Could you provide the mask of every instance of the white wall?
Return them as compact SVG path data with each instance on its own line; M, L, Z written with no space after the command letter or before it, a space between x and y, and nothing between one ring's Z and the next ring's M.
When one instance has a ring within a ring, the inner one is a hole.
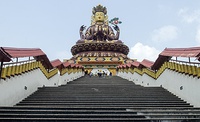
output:
M59 84L57 85L63 85L67 84L68 81L69 83L69 79L70 77L68 73L65 73L65 74L59 77Z
M37 69L18 76L7 78L6 79L6 80L1 79L0 82L0 90L1 88L0 97L0 106L12 106L18 103L25 98L30 95L34 92L37 91L38 87L49 86L54 87L58 87L56 86L67 84L70 80L78 78L82 76L83 76L83 74L82 72L74 73L70 75L66 73L65 75L61 76L58 74L54 75L52 78L48 79L45 76L41 71L40 69ZM27 89L24 88L26 87Z
M169 91L178 96L189 103L190 103L196 107L200 107L200 79L199 79L196 77L191 76L175 72L167 69L161 76L161 77L158 78L156 82L160 83L158 84L160 85ZM183 88L182 90L180 89L181 87Z
M59 77L58 81L59 81L58 85L61 86L59 85L64 85L71 81L72 81L83 76L84 76L84 72L78 72L76 73L69 73L71 74L66 73L63 75Z
M183 74L167 69L160 75L161 76L157 79L152 78L144 73L142 76L135 72L133 74L131 73L125 73L119 72L118 74L119 76L129 80L132 79L132 81L136 84L138 84L147 87L151 87L151 86L155 87L155 86L159 87L161 86L182 99L195 106L196 107L200 107L200 79L199 79L196 77L191 76ZM182 87L183 89L181 90L180 88Z

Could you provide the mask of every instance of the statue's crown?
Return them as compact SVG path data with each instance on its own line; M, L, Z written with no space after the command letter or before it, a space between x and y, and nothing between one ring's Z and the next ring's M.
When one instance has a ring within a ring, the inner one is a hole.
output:
M103 12L106 16L107 12L107 8L102 6L102 5L99 4L98 6L94 7L93 8L92 13L95 14L97 12Z

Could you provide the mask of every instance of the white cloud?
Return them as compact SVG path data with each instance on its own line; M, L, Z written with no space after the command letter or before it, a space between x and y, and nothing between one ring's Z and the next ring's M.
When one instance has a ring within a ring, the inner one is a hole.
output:
M154 30L152 36L152 40L161 42L166 41L170 41L176 39L178 35L178 28L176 26L168 25L169 26L164 26L158 29Z
M188 23L199 22L200 22L200 9L192 11L188 11L190 10L187 8L182 8L184 9L180 9L178 13L178 15L182 17L184 19L182 20Z
M157 58L160 52L160 51L156 49L153 47L151 47L147 45L143 45L143 44L139 42L137 43L132 47L131 46L130 53L130 58L133 59L137 59L138 61L142 61L143 59L147 59L153 61L155 61Z
M196 37L195 38L198 44L200 44L200 27L197 28Z
M197 24L196 27L197 27L196 32L195 39L199 46L200 44L200 9L193 10L193 11L186 8L182 9L180 9L178 13L178 15L180 15L183 19L183 21L189 23L193 23Z

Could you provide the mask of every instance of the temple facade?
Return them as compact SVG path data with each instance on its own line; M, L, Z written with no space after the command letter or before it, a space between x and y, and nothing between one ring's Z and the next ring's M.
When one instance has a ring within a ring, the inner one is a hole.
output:
M120 22L117 19L113 24L113 30L112 27L107 23L109 23L107 13L107 8L101 5L98 5L92 9L91 26L90 26L86 29L84 25L80 27L80 38L76 43L71 49L72 56L71 61L77 64L81 64L89 74L91 71L94 75L98 72L104 72L108 74L112 73L112 75L116 75L116 68L118 65L132 62L134 62L127 57L127 56L129 52L129 48L120 40L119 41L120 30L118 26L116 25Z

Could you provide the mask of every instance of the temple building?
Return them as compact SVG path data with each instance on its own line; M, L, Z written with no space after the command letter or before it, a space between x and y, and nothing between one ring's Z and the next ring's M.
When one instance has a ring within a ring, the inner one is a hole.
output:
M131 59L127 56L129 52L129 48L120 39L120 30L118 26L120 22L117 17L108 22L107 8L101 5L97 5L92 10L91 26L87 28L84 25L80 27L80 38L71 49L72 58L63 62L58 59L50 61L46 54L39 48L27 48L5 47L0 47L0 121L7 122L59 122L70 122L74 121L79 122L114 122L118 121L125 122L200 122L200 89L200 47L174 48L165 48L158 56L155 62L145 59L141 62ZM96 76L99 72L104 73L110 76ZM86 73L94 74L88 76ZM110 22L114 27L109 26ZM194 63L191 59L195 59Z
M114 27L113 25L114 31L110 25L109 24L107 12L107 8L102 6L103 5L98 5L92 9L91 26L89 27L85 30L85 26L84 25L80 27L80 38L76 43L71 49L71 52L73 56L72 59L74 63L83 65L85 69L86 70L95 74L99 71L104 72L102 71L107 72L107 74L111 72L114 75L116 75L116 68L118 65L132 62L134 62L127 57L127 56L129 52L129 48L120 40L119 41L120 30L118 26L117 27L118 21L119 20L115 20L115 22Z

